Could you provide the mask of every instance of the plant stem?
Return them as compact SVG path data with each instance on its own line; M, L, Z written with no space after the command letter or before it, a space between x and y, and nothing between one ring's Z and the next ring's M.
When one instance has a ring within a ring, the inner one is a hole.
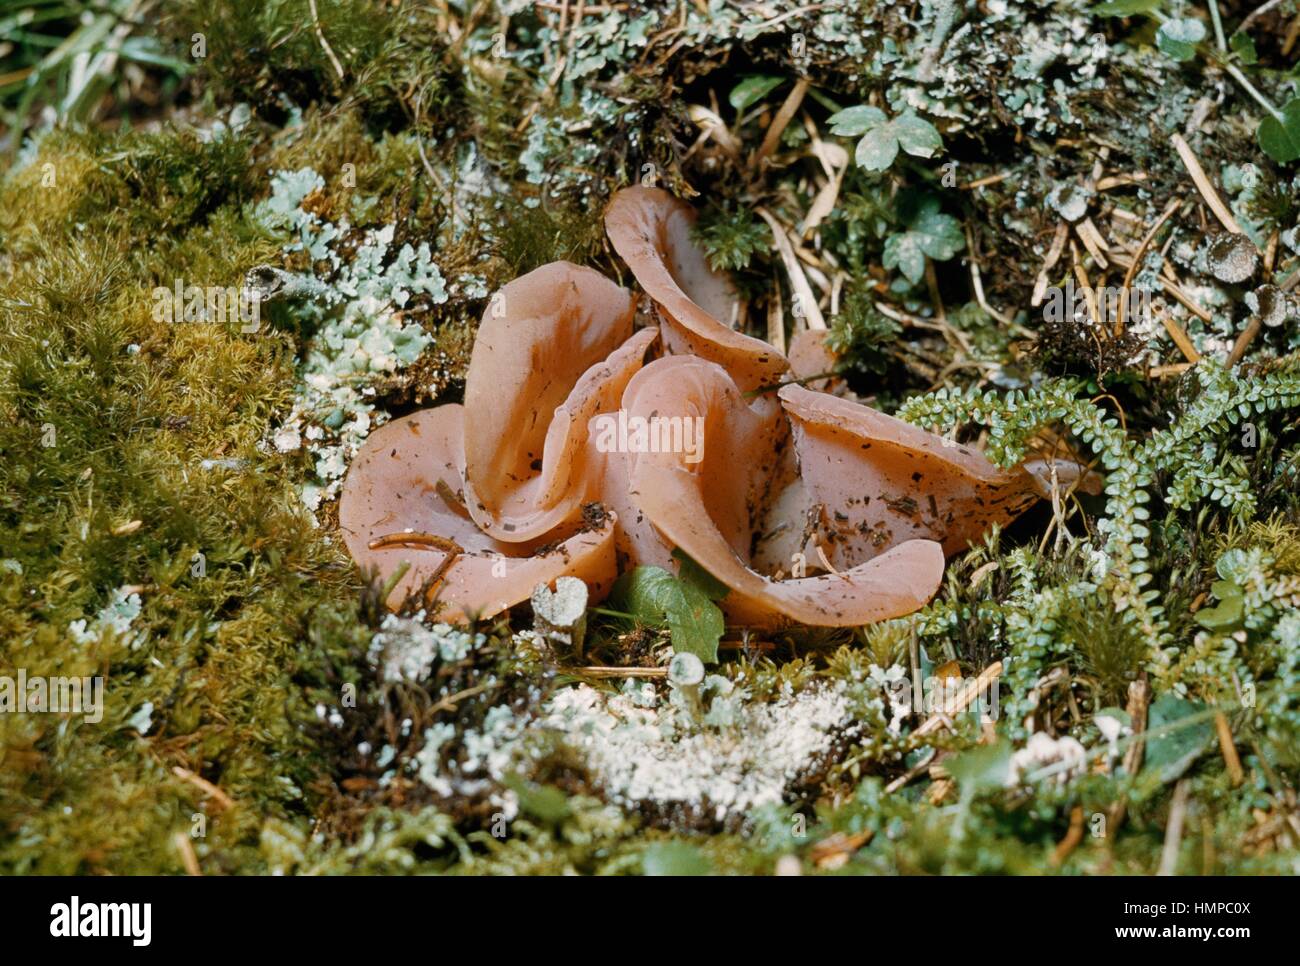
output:
M1208 0L1208 4L1216 39L1217 46L1222 53L1227 53L1226 42L1219 10L1217 0Z
M639 620L635 615L625 612L606 608L596 607L588 608L591 612L607 616L612 616L632 620Z
M1237 67L1231 64L1223 63L1223 68L1231 76L1272 116L1282 124L1284 120L1282 113L1257 90Z

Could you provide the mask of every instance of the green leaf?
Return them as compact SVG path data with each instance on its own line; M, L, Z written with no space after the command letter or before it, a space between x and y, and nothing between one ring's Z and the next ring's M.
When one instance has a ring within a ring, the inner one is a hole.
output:
M948 260L964 247L965 239L961 224L955 217L939 212L939 200L932 198L923 204L917 216L909 226L909 232L917 236L922 250L930 257L940 261Z
M1260 147L1270 158L1279 163L1287 163L1300 158L1300 98L1293 98L1282 109L1282 120L1269 116L1262 121L1256 133Z
M707 876L713 872L708 860L695 846L681 842L665 842L652 845L643 852L642 859L643 873L648 876Z
M1110 2L1100 4L1092 8L1091 12L1102 16L1115 17L1125 17L1143 13L1150 13L1159 9L1160 0L1110 0Z
M679 563L679 579L696 586L711 600L717 601L723 599L729 592L730 588L697 563L678 547L672 551L672 557Z
M942 148L942 137L934 126L922 118L909 111L893 121L891 125L903 150L914 156L929 158Z
M1244 614L1243 590L1240 586L1230 581L1216 581L1212 588L1213 595L1221 602L1214 607L1199 609L1194 616L1197 622L1209 630L1224 631L1235 629L1240 623Z
M828 120L831 126L831 133L837 136L856 137L887 121L887 115L878 108L862 105L844 109L831 116Z
M852 111L860 112L847 117L839 128L845 132L856 131L866 123L865 133L855 149L855 160L858 165L868 171L884 171L893 163L900 149L914 156L930 158L942 147L942 138L934 126L910 110L890 121L884 121L885 115L873 108L852 108L835 116L842 117Z
M1249 66L1258 63L1258 56L1254 40L1249 34L1238 31L1229 38L1229 45L1233 52L1236 53L1242 64Z
M1204 23L1196 18L1185 18L1181 19L1171 19L1161 24L1157 32L1157 47L1165 54L1180 62L1191 60L1195 55L1195 45L1205 38L1206 30Z
M503 781L504 785L516 793L520 807L523 811L544 822L552 824L558 823L569 816L570 810L567 797L561 790L553 786L536 784L518 776L507 776Z
M718 643L725 628L722 612L710 598L711 586L708 592L695 582L697 575L693 570L687 579L680 579L660 567L640 566L619 578L612 592L615 605L644 623L668 627L675 651L692 653L707 663L717 663Z
M1144 768L1156 770L1162 782L1171 782L1180 777L1205 750L1213 738L1212 722L1206 720L1147 739L1145 753ZM1206 706L1167 694L1152 704L1149 710L1148 726L1150 730L1184 720L1206 710Z
M890 236L885 242L882 261L885 268L899 268L912 284L916 284L924 274L926 256L939 261L950 259L964 247L965 239L961 224L958 220L940 211L940 203L936 197L927 195L918 200L906 221L907 231ZM899 207L906 208L910 205L906 201Z
M731 106L738 111L742 111L759 102L776 88L783 83L785 78L779 76L753 75L744 78L731 91L728 99Z
M855 160L858 165L868 171L882 171L888 169L898 154L898 139L891 133L889 124L885 124L870 131L859 141L855 151Z
M924 274L925 264L925 256L915 238L909 231L891 236L885 242L882 261L885 268L898 268L912 284L918 283Z

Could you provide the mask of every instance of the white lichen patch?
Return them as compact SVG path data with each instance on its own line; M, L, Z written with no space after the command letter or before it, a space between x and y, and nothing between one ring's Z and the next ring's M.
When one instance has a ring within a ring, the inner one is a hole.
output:
M336 250L351 230L346 221L336 226L303 207L305 200L325 185L321 177L309 168L294 172L278 172L272 179L272 195L258 206L257 217L267 229L286 234L285 252L307 251L314 265L323 264L329 267L327 277L281 273L282 294L299 299L298 311L316 330L302 357L293 407L272 434L270 445L283 454L305 447L314 459L314 476L301 489L307 509L315 511L322 500L336 497L350 460L369 434L386 417L373 406L375 384L414 363L432 340L420 326L405 321L401 310L417 295L439 305L448 299L447 284L426 243L393 250L394 226L367 230L354 250L345 258Z
M488 711L480 728L466 729L459 734L462 754L445 759L444 748L456 741L457 727L449 722L438 723L425 730L423 747L410 764L419 781L441 797L485 795L508 822L518 814L518 799L516 793L501 786L518 773L530 760L533 743L528 740L529 720L514 713L509 707L497 706Z
M447 624L424 625L422 612L414 618L406 618L391 614L386 616L379 630L372 639L369 657L379 670L382 681L393 683L402 681L419 682L429 675L435 661L452 662L463 660L474 650L482 646L486 639L482 633L471 633Z
M676 806L708 813L719 823L760 806L781 804L791 786L826 763L838 742L856 731L853 701L842 683L819 685L784 694L769 702L748 702L730 682L716 676L706 679L716 693L704 722L693 722L684 703L663 699L651 684L631 685L613 696L582 684L555 694L540 725L562 733L565 741L583 754L593 778L613 803L629 807L647 804L668 808Z
M106 632L110 632L134 650L143 643L143 635L131 629L142 608L139 592L129 587L123 587L114 591L110 601L89 621L83 618L72 621L68 628L69 634L77 644L85 645L97 642Z
M1086 765L1086 750L1080 742L1069 736L1053 737L1041 731L1030 736L1025 746L1012 754L1006 783L1008 787L1015 787L1029 775L1041 768L1059 764L1065 767L1056 776L1056 782L1063 784L1083 772Z

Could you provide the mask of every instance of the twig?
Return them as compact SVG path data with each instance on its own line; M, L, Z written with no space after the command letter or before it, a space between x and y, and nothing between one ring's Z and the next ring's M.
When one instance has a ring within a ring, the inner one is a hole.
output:
M1174 791L1159 868L1156 874L1160 876L1173 876L1176 871L1179 850L1186 813L1189 788L1189 780L1185 778L1178 781Z
M483 692L494 686L494 682L490 681L461 691L449 696L430 706L429 711L432 712L441 710L452 711L461 700Z
M1105 254L1106 246L1104 241L1090 219L1085 218L1074 227L1078 236L1098 267L1104 271L1110 266Z
M996 661L987 668L973 681L968 682L955 698L945 703L942 713L934 714L919 726L914 733L916 737L929 734L939 729L949 717L963 711L982 693L988 689L1001 675L1003 668L1002 661Z
M1049 281L1048 273L1052 270L1063 252L1068 238L1069 231L1067 222L1061 221L1058 225L1052 242L1044 262L1036 279L1031 301L1031 306L1036 307L1041 304Z
M1215 725L1222 755L1232 783L1234 787L1241 785L1245 777L1240 758L1237 752L1229 723L1225 714L1218 712L1215 717Z
M1126 711L1130 717L1134 740L1125 752L1123 766L1130 780L1136 775L1141 765L1145 742L1142 736L1146 728L1149 699L1149 687L1145 678L1140 678L1130 684ZM1126 813L1127 798L1117 798L1108 811L1108 833L1114 836Z
M780 292L779 278L774 266L773 271L773 284L772 293L768 300L767 315L767 341L775 347L777 351L784 355L786 350L783 307Z
M1142 183L1148 180L1146 172L1136 172L1131 174L1123 174L1106 177L1099 180L1095 186L1096 191L1100 193L1116 188Z
M368 544L368 549L375 550L412 546L429 547L445 552L463 554L464 550L455 541L429 533L410 531L382 535L371 540Z
M994 309L987 300L982 283L982 276L978 260L972 251L967 260L969 270L971 277L973 290L976 296L977 304L991 317L1008 327L1014 325L1014 319L1005 313ZM967 226L968 250L970 252L971 233Z
M1164 291L1173 297L1185 307L1203 321L1208 322L1212 321L1212 315L1192 299L1173 281L1164 275L1160 275L1159 280ZM1112 261L1121 268L1128 268L1131 263L1127 258L1120 256L1112 256Z
M968 182L960 186L960 190L974 190L978 188L998 183L1012 176L1010 171L988 176Z
M922 759L904 774L891 781L885 788L886 793L892 793L902 788L927 769L937 756L937 750L932 749L929 754Z
M665 678L668 673L668 668L631 668L600 666L587 666L572 669L577 673L597 678Z
M1167 313L1161 313L1160 320L1164 327L1186 359L1188 366L1194 365L1200 361L1201 357L1187 333L1177 321Z
M750 169L757 171L763 161L775 148L781 135L797 112L810 85L810 81L805 78L800 78L769 124L764 138L758 150L751 158L749 165Z
M1173 134L1171 141L1189 173L1197 189L1212 212L1228 232L1239 235L1245 234L1222 200L1190 147L1181 135Z
M772 27L789 19L820 10L833 4L814 4L795 9L758 24L753 25L752 29L756 32L760 30L766 31Z
M341 64L327 40L321 26L318 13L316 0L309 0L309 5L315 32L318 39L341 81L345 80L345 73Z
M583 14L587 16L622 11L629 9L629 3L615 3L613 4L597 4L584 6ZM550 2L542 2L534 2L535 8L552 12L566 12L568 7L567 1L564 5Z
M1237 29L1238 33L1243 32L1259 18L1279 5L1282 0L1268 0L1264 4L1252 11L1242 22Z
M1241 361L1249 347L1262 328L1262 318L1258 315L1253 315L1249 321L1245 329L1240 333L1226 359L1226 366L1232 367Z
M1230 63L1222 63L1223 69L1239 83L1255 101L1280 123L1284 122L1284 115L1257 90L1240 70Z
M1208 4L1218 49L1223 54L1227 54L1227 47L1220 12L1218 8L1217 0L1208 0Z
M819 538L815 544L816 553L820 562L824 569L835 576L843 577L846 576L836 569L830 561L827 556Z
M926 258L924 276L927 284L927 288L935 312L936 320L942 324L947 324L946 312L942 300L938 285L937 274L932 259Z
M1060 867L1082 840L1083 836L1084 821L1083 810L1081 806L1077 805L1071 810L1070 823L1066 835L1056 847L1052 855L1050 862L1053 867Z
M1173 199L1168 204L1153 226L1145 235L1139 245L1126 272L1122 283L1115 332L1116 336L1122 335L1124 331L1127 303L1132 282L1146 252L1159 230L1178 209L1181 201ZM1198 359L1188 355L1189 360L1194 362Z
M187 874L191 876L201 876L202 872L193 846L185 832L178 830L173 834L173 840L181 859Z
M173 774L197 787L214 800L217 806L222 810L234 807L235 803L231 797L214 784L183 767L178 765L173 767Z
M1300 34L1300 14L1294 18L1289 27L1280 51L1284 57L1289 56L1292 48Z
M808 328L822 330L827 328L819 306L782 225L777 220L766 208L760 206L754 210L769 224L778 251L785 266L794 295L797 299Z

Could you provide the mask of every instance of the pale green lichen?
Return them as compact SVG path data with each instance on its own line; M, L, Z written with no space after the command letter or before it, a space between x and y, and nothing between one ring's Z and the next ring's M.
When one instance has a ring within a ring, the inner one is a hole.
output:
M374 383L414 363L432 340L420 326L404 321L400 312L414 296L425 295L434 305L447 301L447 286L426 242L392 251L394 226L367 229L349 257L342 257L335 249L351 229L346 222L335 226L302 207L305 199L325 186L322 178L308 168L294 172L280 172L273 178L271 196L257 207L257 218L269 229L290 235L284 252L304 251L314 264L325 262L331 270L324 279L311 272L287 280L292 292L315 296L295 306L301 317L317 327L306 348L300 368L301 381L294 407L274 434L273 444L281 452L291 452L304 444L314 456L314 479L303 485L303 501L311 511L336 494L350 458L375 426Z

